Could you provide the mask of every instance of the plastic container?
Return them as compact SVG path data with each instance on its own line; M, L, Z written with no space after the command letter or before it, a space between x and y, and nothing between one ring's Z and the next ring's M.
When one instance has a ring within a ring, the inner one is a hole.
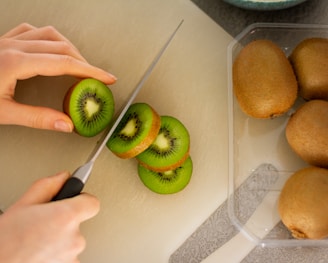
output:
M304 101L299 98L291 110L283 116L273 119L266 120L249 117L241 111L233 94L232 79L232 67L234 59L242 48L248 43L257 39L268 39L279 45L288 57L296 45L305 38L314 37L323 37L328 38L328 26L320 25L296 24L257 23L249 26L232 41L228 48L228 85L229 141L229 180L228 213L233 224L252 241L261 246L283 247L290 246L323 246L328 247L328 239L322 240L299 240L292 238L288 230L284 227L276 227L281 225L277 207L277 202L281 190L288 177L295 171L307 165L290 148L285 138L285 126L292 112ZM265 196L249 219L245 222L244 214L252 207L252 200L245 204L240 196L235 195L238 188L261 164L270 164L270 169L265 172L277 174L277 180L271 185L263 187L262 182L253 181L249 188L249 194L256 194L265 191Z

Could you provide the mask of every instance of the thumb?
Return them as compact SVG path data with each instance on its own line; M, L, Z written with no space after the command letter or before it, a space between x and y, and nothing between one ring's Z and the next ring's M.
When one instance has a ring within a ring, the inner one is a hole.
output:
M32 185L15 204L14 206L22 206L29 205L46 203L52 200L52 199L58 192L66 181L70 176L69 172L65 171L52 176L42 178L34 182Z
M18 103L13 100L7 100L3 99L0 103L0 119L2 124L12 124L25 126L35 128L41 129L54 130L66 132L71 132L74 128L73 124L71 120L65 113L49 108L36 106L32 106Z

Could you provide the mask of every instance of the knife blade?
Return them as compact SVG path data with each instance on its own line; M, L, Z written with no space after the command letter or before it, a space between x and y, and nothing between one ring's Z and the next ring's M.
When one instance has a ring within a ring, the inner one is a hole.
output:
M94 164L97 158L106 144L108 140L114 132L120 122L135 98L140 91L146 81L174 37L184 20L182 20L173 32L160 50L157 55L147 69L143 76L134 89L128 100L115 121L107 133L102 139L95 147L86 163L76 169L69 179L65 182L63 186L60 190L52 200L53 201L59 200L72 197L80 194L85 184L91 173Z

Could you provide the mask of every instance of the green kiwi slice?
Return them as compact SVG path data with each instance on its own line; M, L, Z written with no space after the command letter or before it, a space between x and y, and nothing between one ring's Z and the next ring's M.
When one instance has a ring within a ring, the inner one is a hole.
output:
M113 116L115 108L113 95L110 89L103 83L95 79L88 78L80 81L69 89L64 100L64 110L71 118L75 128L75 131L79 134L86 137L91 137L97 135L108 126Z
M192 159L189 156L181 165L173 170L169 170L164 172L156 172L148 169L139 163L138 168L138 174L140 178L144 185L154 192L161 194L171 194L176 193L184 189L189 182L191 178L193 167Z
M157 113L152 107L145 103L136 103L131 105L111 137L106 144L109 149L115 154L119 157L125 159L134 157L142 152L149 147L156 137L160 128L160 117Z
M161 126L158 134L156 138L152 144L144 151L140 154L136 156L136 159L144 166L149 169L154 171L161 172L169 170L173 170L178 167L187 159L189 155L189 151L190 137L188 131L184 125L177 119L171 116L161 116Z

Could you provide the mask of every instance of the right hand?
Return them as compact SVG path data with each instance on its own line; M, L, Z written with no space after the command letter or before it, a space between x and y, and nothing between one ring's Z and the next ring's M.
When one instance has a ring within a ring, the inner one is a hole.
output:
M68 172L63 172L53 176L44 178L36 181L20 199L0 216L0 262L13 263L79 263L78 256L85 247L85 240L80 232L79 227L82 222L96 215L99 210L99 201L94 197L88 194L83 193L75 197L53 202L50 202L65 182L70 176Z

